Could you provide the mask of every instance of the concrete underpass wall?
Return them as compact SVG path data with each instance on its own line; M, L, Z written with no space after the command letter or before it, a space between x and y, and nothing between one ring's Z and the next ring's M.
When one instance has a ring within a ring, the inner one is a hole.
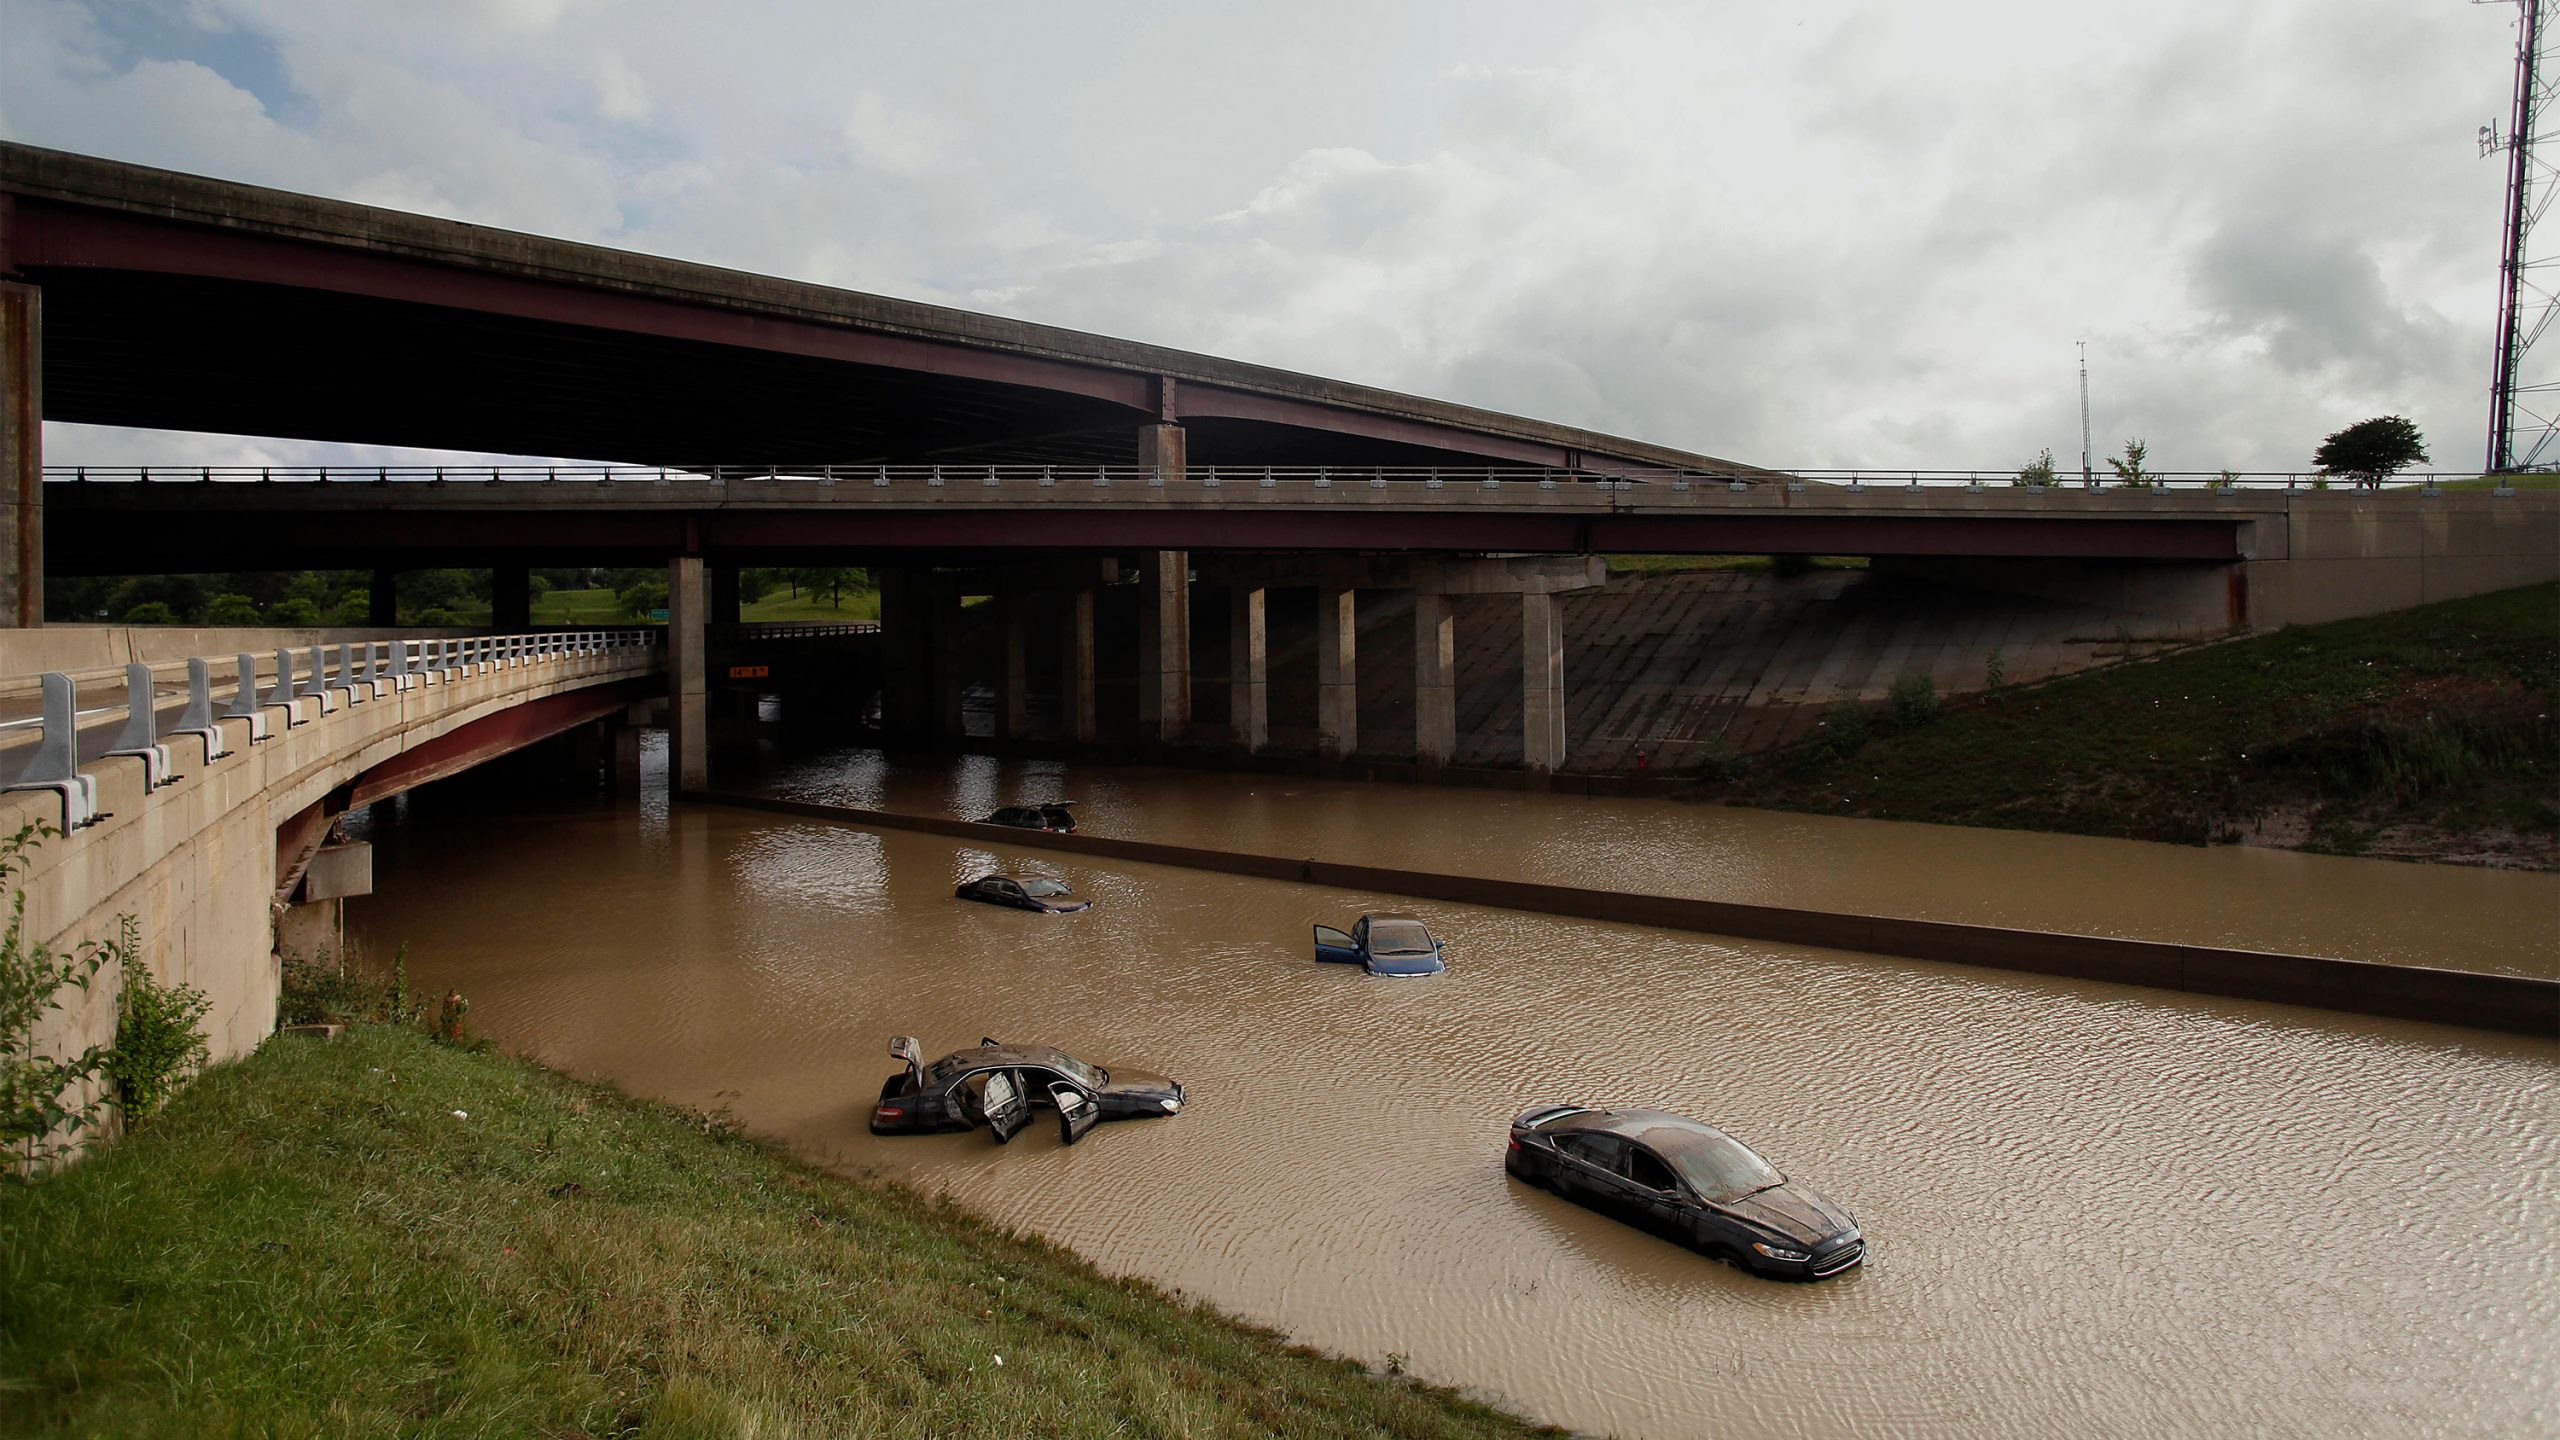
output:
M205 1025L213 1060L252 1051L275 1026L280 986L271 907L277 886L277 826L378 764L507 708L547 695L640 677L657 669L657 650L547 659L442 684L430 684L317 716L315 700L294 702L308 722L285 730L280 706L267 709L272 738L252 746L246 721L222 722L229 755L208 765L193 737L170 742L180 780L146 796L140 760L112 756L89 765L106 820L38 845L21 883L25 901L24 935L66 950L84 940L112 938L122 914L137 921L141 954L161 981L199 987L212 1002ZM119 984L111 971L37 1036L48 1053L69 1053L112 1040ZM0 833L61 821L60 799L48 791L0 794Z

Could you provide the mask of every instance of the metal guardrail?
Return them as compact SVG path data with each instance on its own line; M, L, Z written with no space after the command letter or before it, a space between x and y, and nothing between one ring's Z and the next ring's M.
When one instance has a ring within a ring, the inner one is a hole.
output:
M707 640L716 644L770 640L782 641L876 635L881 632L881 624L869 621L811 622L778 621L774 622L743 622L707 626Z
M2513 477L2444 472L2396 475L2376 485L2316 472L2165 472L2134 483L2110 477L2027 482L2014 471L1843 469L1704 471L1631 466L1565 470L1512 467L1246 467L874 466L846 465L665 467L567 466L185 467L47 466L48 484L364 484L750 487L784 482L877 489L1160 489L1173 482L1208 489L1455 489L1573 491L1611 494L1640 489L1745 491L1778 488L1799 493L1814 485L1844 491L1953 489L1957 490L2207 492L2393 489L2436 495L2452 482L2470 490L2483 478L2495 480L2494 495L2513 495Z
M152 665L136 661L125 666L123 703L88 712L91 716L122 708L126 722L105 754L142 760L146 795L183 779L169 741L193 736L207 765L229 753L219 720L247 720L252 745L270 738L267 710L282 710L283 728L426 686L447 684L501 670L657 647L655 630L601 630L310 645L298 676L293 649L274 650L274 686L262 693L257 657L242 652L230 659L235 695L217 717L212 690L213 661L188 657L185 710L164 738L158 727L158 696ZM0 731L34 725L39 732L25 767L2 791L48 790L61 798L65 834L110 817L98 809L96 780L79 768L77 681L70 673L53 671L40 674L40 713L34 720L0 723ZM303 714L302 701L314 702L316 714Z

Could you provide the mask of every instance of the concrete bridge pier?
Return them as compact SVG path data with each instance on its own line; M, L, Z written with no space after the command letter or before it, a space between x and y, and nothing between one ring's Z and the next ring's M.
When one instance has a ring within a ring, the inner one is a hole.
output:
M1250 756L1268 747L1268 684L1267 589L1260 584L1236 584L1229 586L1230 728L1235 749Z
M1523 764L1531 772L1552 772L1562 767L1566 755L1564 653L1561 619L1552 593L1540 591L1522 594L1523 706Z
M34 285L0 281L0 629L37 627L42 624L43 500L40 291ZM0 269L7 269L6 250L0 250ZM0 233L0 248L9 238Z
M376 626L393 627L399 625L397 590L398 572L385 568L377 568L371 575L368 608L369 623Z
M529 567L524 565L501 565L492 568L493 628L500 631L521 631L530 629L531 576ZM697 583L700 575L700 560L695 560ZM670 613L671 621L674 614L671 583Z
M1330 582L1317 588L1315 619L1319 755L1329 759L1342 759L1353 753L1357 745L1357 588Z
M1030 597L1020 593L1001 593L993 600L999 609L1002 652L997 675L995 724L997 737L1020 741L1028 736L1028 692L1027 613Z
M1098 738L1097 673L1095 622L1096 591L1089 585L1074 590L1062 614L1061 697L1061 721L1069 737L1077 743L1091 744Z
M1140 738L1164 744L1179 744L1187 737L1191 715L1190 674L1189 554L1184 551L1154 551L1144 561L1139 618L1138 695Z
M707 722L706 592L702 557L689 555L670 558L668 574L668 618L667 631L669 764L667 771L670 788L677 790L706 788L709 784Z
M1449 596L1429 591L1414 592L1415 693L1414 713L1416 760L1427 771L1447 765L1455 752L1456 732L1454 618Z
M965 735L964 704L965 700L960 651L961 596L955 591L937 587L929 591L922 605L917 607L926 618L928 668L932 701L929 711L932 733L936 738L955 739Z

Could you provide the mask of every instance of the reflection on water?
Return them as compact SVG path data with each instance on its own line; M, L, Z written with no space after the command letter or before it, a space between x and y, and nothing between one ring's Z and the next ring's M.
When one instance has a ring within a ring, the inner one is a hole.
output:
M352 906L351 928L377 951L406 940L420 982L467 992L474 1021L505 1046L645 1094L730 1109L823 1165L895 1176L1327 1348L1492 1394L1555 1423L1631 1436L2530 1433L2559 1401L2554 1044L2356 1017L1737 942L1628 927L853 831L737 811L563 808L492 822L430 793L373 825L379 893ZM1875 1246L1869 1266L1821 1286L1750 1279L1506 1179L1499 1166L1506 1119L1547 1099L1618 1101L1688 1112L1729 1128L1856 1213ZM893 1032L918 1034L931 1054L994 1034L1176 1075L1193 1099L1177 1119L1109 1124L1071 1150L1044 1126L1001 1148L979 1135L878 1140L863 1127ZM1453 942L1448 975L1389 982L1310 961L1308 926L1375 908L1411 909ZM1227 816L1146 809L1150 839L1235 827L1253 848L1345 853L1348 801ZM968 812L1041 795L1019 770L963 762L933 781L881 765L869 782L921 806ZM1098 906L1056 918L955 902L953 884L995 866L1059 875ZM1092 827L1118 829L1150 776L1076 775ZM1543 856L1597 820L1526 824ZM1476 796L1495 812L1534 820L1539 801ZM1471 842L1487 864L1506 851L1490 833ZM1396 805L1429 808L1433 792L1393 791Z
M2560 875L2495 871L2234 847L2213 848L1827 817L1640 799L1597 799L1255 775L958 756L900 761L866 748L775 764L755 788L794 799L979 819L996 806L1076 798L1080 825L1092 833L1245 851L1735 901L2518 974L2560 976Z

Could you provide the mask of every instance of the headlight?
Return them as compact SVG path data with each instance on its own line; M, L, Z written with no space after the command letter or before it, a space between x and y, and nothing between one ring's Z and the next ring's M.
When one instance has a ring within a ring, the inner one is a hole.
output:
M1809 1254L1805 1252L1760 1242L1752 1242L1752 1248L1763 1256L1781 1261L1800 1262L1809 1259Z
M1169 1098L1161 1102L1163 1114L1171 1114L1178 1112L1182 1103L1179 1098Z

